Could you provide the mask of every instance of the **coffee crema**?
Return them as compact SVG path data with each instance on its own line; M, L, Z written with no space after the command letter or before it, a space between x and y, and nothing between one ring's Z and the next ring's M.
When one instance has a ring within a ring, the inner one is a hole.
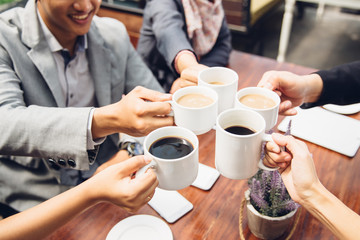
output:
M164 159L174 159L181 158L189 154L193 151L194 148L192 144L187 140L183 138L179 137L165 137L159 139L152 143L149 149L149 151L153 156Z
M221 81L211 81L213 82L209 82L209 84L216 85L224 85L225 83Z
M193 108L201 108L209 105L213 103L214 101L213 99L209 97L202 94L194 93L190 93L182 96L177 100L177 103L183 106Z
M246 95L241 97L239 100L241 103L251 108L260 109L266 109L274 107L276 105L275 101L268 97L258 94L248 94Z
M254 133L257 132L247 127L236 125L234 126L232 126L225 128L226 131L233 134L240 135L249 135Z

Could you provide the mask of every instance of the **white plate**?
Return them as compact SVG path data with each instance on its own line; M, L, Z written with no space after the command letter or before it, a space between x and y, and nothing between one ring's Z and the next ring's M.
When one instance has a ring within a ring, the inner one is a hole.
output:
M157 217L149 215L135 215L124 219L118 223L111 229L106 238L106 240L145 240L143 239L150 240L173 240L173 236L170 227L164 221Z
M348 115L350 114L354 114L360 111L360 103L355 103L357 104L343 105L327 104L323 106L326 109L330 111L336 112L336 113Z

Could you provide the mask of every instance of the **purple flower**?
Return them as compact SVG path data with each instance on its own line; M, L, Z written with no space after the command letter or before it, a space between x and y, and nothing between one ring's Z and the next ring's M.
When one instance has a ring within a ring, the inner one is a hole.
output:
M291 198L287 191L280 174L278 171L273 171L259 170L255 175L248 180L248 184L250 189L250 201L253 206L257 210L262 214L273 217L285 215L299 207Z

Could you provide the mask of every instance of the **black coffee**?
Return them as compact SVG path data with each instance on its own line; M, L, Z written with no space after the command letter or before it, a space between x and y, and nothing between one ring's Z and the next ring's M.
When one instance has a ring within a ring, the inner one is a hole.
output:
M164 159L175 159L183 157L187 155L193 151L193 147L191 143L185 139L176 137L167 137L156 140L151 146L150 145L149 151L151 154L157 157Z
M232 134L243 135L247 135L255 133L256 132L246 127L242 126L231 126L224 129L227 130L225 131L232 133Z

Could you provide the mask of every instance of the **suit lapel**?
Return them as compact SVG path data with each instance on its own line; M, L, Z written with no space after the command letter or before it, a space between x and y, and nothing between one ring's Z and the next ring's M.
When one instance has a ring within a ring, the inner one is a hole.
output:
M89 46L88 49L88 53L89 69L93 78L95 87L95 92L97 100L99 106L103 106L111 104L111 60L110 62L111 51L107 48L105 46L103 38L99 33L96 28L95 24L92 24L88 34L88 42Z
M28 2L25 8L24 21L24 26L22 34L22 40L30 49L28 55L41 74L44 80L47 84L50 90L54 97L56 102L59 107L65 107L66 103L66 100L62 93L61 88L60 82L59 82L55 60L54 60L51 52L48 46L44 35L41 28L37 15L35 1L28 1ZM36 81L41 81L38 79L33 79Z
M95 92L98 104L99 107L103 106L108 105L112 103L111 96L111 81L112 77L111 64L111 57L113 53L105 46L105 43L103 38L97 29L94 21L88 33L88 53L89 69L93 78L95 87ZM114 146L118 145L119 138L119 134L113 134L109 136L115 145Z
M28 53L30 58L36 66L52 93L58 106L61 107L66 107L66 100L62 93L60 84L55 66L55 62L48 46L37 17L35 1L28 1L24 17L24 26L22 36L23 41L30 49ZM98 31L94 23L93 22L88 34L88 42L89 46L87 51L89 64L89 70L93 78L95 87L95 93L99 106L104 106L111 103L111 64L110 57L112 53L105 45L103 38Z
M58 77L57 71L56 64L52 56L52 53L49 51L47 46L43 47L41 45L37 45L37 46L28 52L28 55L35 65L43 77L56 101L58 107L66 107L66 100L61 90L61 86Z

